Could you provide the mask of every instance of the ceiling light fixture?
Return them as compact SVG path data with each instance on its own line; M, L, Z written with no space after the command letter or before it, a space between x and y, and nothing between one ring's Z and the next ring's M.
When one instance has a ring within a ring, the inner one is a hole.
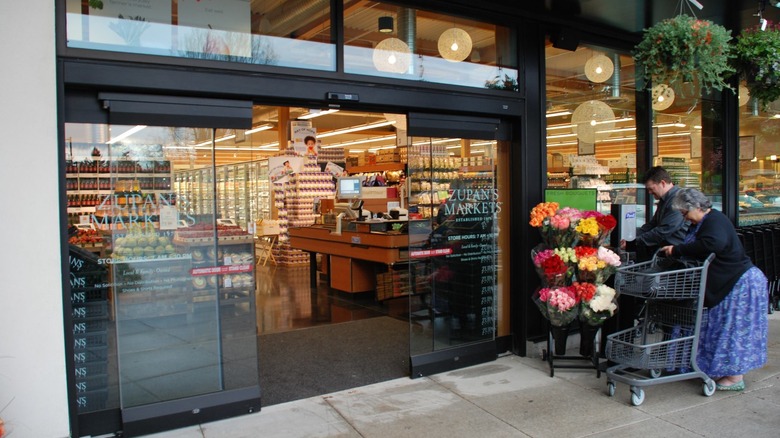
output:
M392 33L394 29L394 24L392 16L382 16L378 18L378 29L380 33Z
M611 59L603 54L598 54L587 61L584 68L584 72L586 76L591 82L598 83L604 82L610 78L614 71L614 65Z
M230 139L234 139L236 135L232 134L230 135L224 136L214 140L213 139L213 143L217 143L225 141ZM209 141L205 141L194 145L196 147L210 145L212 142L210 139Z
M557 111L559 112L547 113L546 116L547 118L554 117L564 116L566 115L570 115L573 113L570 111Z
M106 144L112 144L122 140L146 128L148 125L138 125L132 128L131 128L119 135L113 138L106 142Z
M331 144L327 146L322 146L321 149L329 149L360 144L366 143L375 142L387 141L396 139L396 135L390 135L382 137L376 137L353 141L344 142L335 144Z
M250 135L254 133L259 132L271 129L275 126L267 122L267 124L260 125L244 132L245 135Z
M669 108L674 101L675 97L675 93L673 89L666 84L660 84L652 87L652 108L657 111L662 111Z
M583 103L578 106L572 114L571 121L575 125L572 129L580 140L587 143L595 143L610 136L609 132L602 131L613 129L615 124L615 117L614 112L611 107L602 101L592 100ZM601 130L597 132L595 126L602 125Z
M408 45L398 38L387 38L378 43L373 52L373 62L376 69L380 71L395 73L405 73L411 64L411 51Z
M308 113L297 117L298 120L306 120L318 117L337 112L340 110L336 109L330 109L324 110L314 109L310 109Z
M465 30L458 28L451 28L444 31L440 36L438 40L438 50L441 56L446 60L452 62L460 62L464 60L470 55L472 48L472 41L470 36Z
M337 135L355 132L376 128L378 128L394 124L397 122L393 120L394 121L385 121L356 126L332 131L325 132L317 135L318 138L324 138L332 136Z

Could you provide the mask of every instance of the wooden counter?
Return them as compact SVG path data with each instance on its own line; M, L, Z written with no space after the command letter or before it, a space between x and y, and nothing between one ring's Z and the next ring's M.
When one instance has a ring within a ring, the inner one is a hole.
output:
M348 292L362 292L376 289L377 264L389 265L409 260L409 235L395 233L343 231L341 235L334 234L330 228L312 226L308 227L289 229L290 245L294 248L310 252L311 256L310 274L312 287L316 287L316 252L328 256L329 281L332 288Z
M405 234L393 234L373 232L363 232L343 231L341 235L333 234L332 229L321 227L311 226L313 227L289 228L290 245L294 248L310 252L332 255L386 264L391 264L408 260L409 237Z

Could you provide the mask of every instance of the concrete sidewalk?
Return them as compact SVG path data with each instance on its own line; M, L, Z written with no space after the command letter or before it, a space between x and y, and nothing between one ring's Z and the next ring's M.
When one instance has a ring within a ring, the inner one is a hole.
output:
M631 406L629 386L618 382L614 398L607 395L606 374L597 379L595 370L556 369L554 378L549 377L549 369L538 354L533 357L502 356L497 361L420 379L403 378L359 388L267 407L254 414L153 435L160 438L293 437L417 437L433 438L480 437L619 437L642 436L679 437L715 437L748 436L752 438L780 436L780 313L770 314L769 359L765 368L751 372L746 378L747 388L744 392L716 392L711 398L702 395L702 381L697 379L645 387L645 401L638 407Z

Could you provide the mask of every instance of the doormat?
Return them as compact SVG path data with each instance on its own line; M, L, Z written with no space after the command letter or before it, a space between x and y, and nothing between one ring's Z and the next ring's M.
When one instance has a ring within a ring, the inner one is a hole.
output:
M311 397L399 378L409 376L409 323L389 317L379 317L258 336L260 384L263 406L267 406Z

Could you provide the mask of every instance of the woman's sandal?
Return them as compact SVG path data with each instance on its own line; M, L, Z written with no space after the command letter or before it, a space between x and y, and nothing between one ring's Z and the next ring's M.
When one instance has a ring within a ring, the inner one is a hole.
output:
M745 389L745 384L744 380L740 381L730 385L725 385L717 384L715 388L719 391L741 391Z

